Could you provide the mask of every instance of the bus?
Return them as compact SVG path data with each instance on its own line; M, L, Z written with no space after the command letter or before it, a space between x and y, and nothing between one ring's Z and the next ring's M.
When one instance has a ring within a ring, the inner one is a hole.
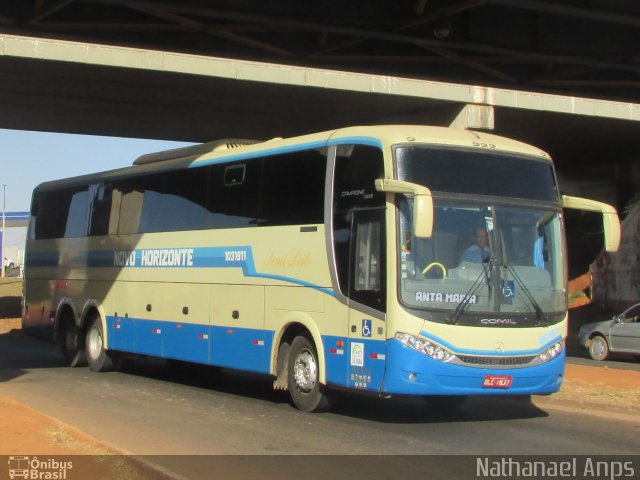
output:
M605 247L612 252L619 244L620 228L616 210L605 203L560 195L550 157L538 148L491 134L437 127L399 125L354 127L292 138L263 141L226 140L141 156L131 167L40 184L33 193L26 253L23 328L57 341L69 366L87 365L96 372L114 369L123 355L138 354L271 375L275 389L288 390L294 405L305 412L328 409L337 390L354 390L382 396L415 395L433 403L459 404L469 395L496 394L523 395L554 393L563 381L567 327L567 274L562 207L602 212Z

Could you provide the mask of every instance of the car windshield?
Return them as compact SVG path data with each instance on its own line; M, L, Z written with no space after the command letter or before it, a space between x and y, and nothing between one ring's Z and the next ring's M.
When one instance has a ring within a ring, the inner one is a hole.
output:
M627 322L635 322L639 320L640 318L640 304L637 304L624 311L620 316L621 319Z

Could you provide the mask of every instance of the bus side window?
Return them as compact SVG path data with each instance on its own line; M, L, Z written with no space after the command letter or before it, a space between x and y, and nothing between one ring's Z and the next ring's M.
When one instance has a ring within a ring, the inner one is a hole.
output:
M258 204L260 189L260 180L262 172L262 159L258 158L230 165L210 165L209 170L209 185L206 206L209 212L205 228L240 228L257 226Z
M124 188L119 192L120 196L120 207L119 212L117 232L119 235L130 234L138 234L144 194L143 191L133 188Z
M89 228L89 236L106 235L110 233L109 229L111 210L112 196L111 187L101 183L91 185L89 191L91 203L91 208Z
M64 236L66 238L84 237L87 233L89 205L89 191L85 188L80 191L73 193L70 200Z
M121 208L122 196L122 191L115 187L112 191L112 198L110 212L109 216L108 231L108 235L114 235L118 234L118 228Z
M162 172L142 177L143 181L141 187L144 191L144 196L140 218L139 233L198 230L204 229L209 213L206 208L206 203L208 180L208 170L205 166L174 171Z
M315 150L304 150L295 152L265 157L264 162L259 215L259 226L315 224L324 223L324 189L326 170L326 156Z
M68 188L56 191L40 192L36 193L37 212L32 212L32 217L37 215L37 221L32 228L32 234L36 240L84 236L86 232L88 219L88 197L87 186Z
M36 240L36 234L39 210L40 208L40 202L41 194L37 193L34 193L31 206L30 213L30 217L28 227L28 240Z

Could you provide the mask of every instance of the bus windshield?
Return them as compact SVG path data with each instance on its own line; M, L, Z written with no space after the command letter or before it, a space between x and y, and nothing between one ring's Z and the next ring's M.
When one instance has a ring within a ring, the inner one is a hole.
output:
M497 192L491 192L493 199L477 195L441 193L434 191L434 228L431 238L415 238L412 223L412 199L398 194L399 222L399 293L401 302L409 308L434 312L430 320L471 325L487 325L486 319L509 317L509 326L520 326L555 323L560 320L566 307L562 250L560 209L555 206L532 207L518 199L497 198ZM553 182L545 188L549 201L555 193L555 187ZM427 181L405 175L403 180L429 185ZM398 166L398 171L410 172L414 167ZM543 181L544 173L531 181ZM451 168L451 175L456 174L456 168Z
M474 150L448 147L428 147L419 145L395 146L396 171L398 179L423 185L435 192L457 193L475 195L517 198L537 201L559 203L559 197L552 165L548 159L522 155L505 153L487 149L478 149Z

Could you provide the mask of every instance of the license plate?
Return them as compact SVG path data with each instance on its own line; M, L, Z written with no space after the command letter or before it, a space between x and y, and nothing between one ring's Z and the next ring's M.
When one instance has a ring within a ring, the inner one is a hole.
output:
M510 376L489 375L485 375L482 386L484 388L488 388L507 389L511 387L512 381L512 377Z

